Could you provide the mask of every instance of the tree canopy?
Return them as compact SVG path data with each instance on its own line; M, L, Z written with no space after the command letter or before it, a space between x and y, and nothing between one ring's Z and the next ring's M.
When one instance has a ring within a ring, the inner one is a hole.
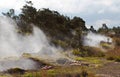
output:
M33 24L44 31L44 33L52 40L50 40L52 44L58 45L59 41L64 42L64 44L67 44L62 46L64 46L64 48L69 47L79 47L79 44L80 46L82 42L80 42L81 38L82 31L88 30L87 29L85 25L85 21L82 18L78 17L69 18L68 16L65 16L56 11L52 10L48 9L50 8L36 9L37 8L33 7L33 3L31 1L27 1L25 5L21 8L21 13L19 15L15 15L15 13L14 9L10 9L7 13L4 13L2 14L12 18L17 22L18 26L19 27L18 32L24 34L28 33L32 33L32 28L34 27L29 24ZM71 33L75 32L75 35Z

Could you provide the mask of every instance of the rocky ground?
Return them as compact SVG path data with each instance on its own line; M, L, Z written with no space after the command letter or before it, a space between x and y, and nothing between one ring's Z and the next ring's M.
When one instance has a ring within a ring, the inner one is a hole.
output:
M111 62L107 63L103 66L99 68L96 72L97 72L97 76L104 77L120 77L120 62Z

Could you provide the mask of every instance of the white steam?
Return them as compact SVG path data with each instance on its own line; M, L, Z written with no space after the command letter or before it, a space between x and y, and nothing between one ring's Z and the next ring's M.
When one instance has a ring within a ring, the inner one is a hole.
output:
M17 26L16 23L12 20L6 17L0 17L0 58L5 57L15 56L19 56L24 53L43 53L45 54L50 53L57 50L57 49L49 45L49 43L45 35L41 30L36 27L34 27L33 32L33 34L25 36L20 35L22 34L17 33L17 28L16 30Z
M83 44L86 46L96 47L100 47L100 43L103 41L104 42L112 42L112 39L109 37L103 35L90 32L85 36L84 35L84 39Z
M59 52L60 50L61 52L61 48L56 48L52 46L50 46L49 41L48 41L46 36L45 35L41 30L36 27L33 27L33 34L25 36L23 36L17 32L17 25L12 19L5 17L1 16L3 17L0 17L0 60L5 60L5 58L12 57L19 57L24 53L31 53L31 54L33 53L38 54L36 55L43 59L48 59L53 60L51 59L56 59L64 57L66 57ZM27 69L29 69L34 68L31 66L34 66L34 62L30 61L26 59L21 59L23 60L13 61L0 61L0 70L3 70L11 68L16 67ZM24 65L22 64L23 62L24 64ZM30 64L32 65L29 65Z
M20 58L22 59L10 60L6 60L0 61L0 71L6 71L7 69L14 68L20 68L26 70L31 70L38 69L38 63L33 61L34 60L32 60L25 58Z

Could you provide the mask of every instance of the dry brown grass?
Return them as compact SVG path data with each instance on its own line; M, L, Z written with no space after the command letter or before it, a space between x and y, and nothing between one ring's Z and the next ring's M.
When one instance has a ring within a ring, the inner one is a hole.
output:
M86 67L80 67L80 66L64 66L64 67L54 67L53 69L49 69L49 70L43 70L42 69L38 71L33 71L33 72L32 71L29 71L24 74L20 76L19 74L17 77L86 77L86 76L84 76L86 73L87 77L95 77L95 74L90 71L87 70Z
M106 53L106 58L109 60L114 60L120 62L120 46L115 47L113 50L112 50Z

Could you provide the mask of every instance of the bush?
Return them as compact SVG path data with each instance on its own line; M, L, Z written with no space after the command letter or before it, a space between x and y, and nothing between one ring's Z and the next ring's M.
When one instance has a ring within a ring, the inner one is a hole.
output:
M26 77L33 77L33 74L31 73L27 73L23 76Z
M115 59L111 56L107 57L107 60L113 60Z
M57 46L61 46L63 48L67 48L68 47L68 43L66 41L58 40L53 40L52 42Z
M73 54L77 56L81 56L81 54L80 49L74 49L72 52Z
M111 56L107 57L107 60L113 60L117 62L120 62L120 57L116 56Z
M120 62L120 47L118 46L117 48L117 45L114 49L108 52L106 52L106 56L107 60L114 60L118 62Z
M120 58L114 57L110 57L106 59L109 60L114 60L116 62L120 62Z
M100 46L101 44L102 48L106 49L110 49L111 48L111 44L107 43L101 43Z
M19 74L24 74L25 72L25 70L18 68L12 68L10 69L9 69L6 71L5 72L12 74L18 73Z
M116 62L120 62L120 58L118 56L115 60Z
M116 46L120 46L120 38L118 37L119 38L115 37L117 38L113 38L116 44Z
M104 57L105 55L105 53L101 51L101 49L93 47L85 46L82 48L82 51L84 51L83 54L85 57Z
M81 73L82 77L88 77L88 75L87 71L84 71L84 69Z

